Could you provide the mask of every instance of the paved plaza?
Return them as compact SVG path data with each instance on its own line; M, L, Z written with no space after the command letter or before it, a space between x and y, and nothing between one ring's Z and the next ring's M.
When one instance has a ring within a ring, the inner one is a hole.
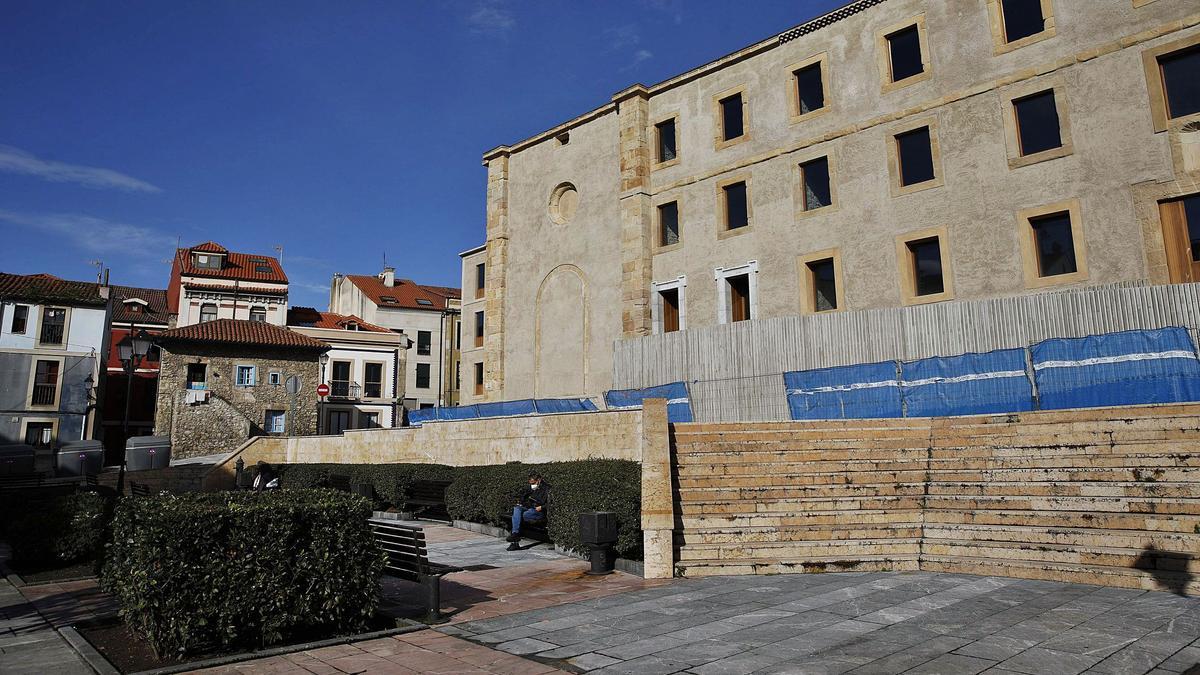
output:
M740 673L909 673L1067 675L1076 673L1131 674L1200 673L1200 600L1171 594L1032 580L931 573L846 573L663 580L646 580L620 573L599 577L586 576L587 564L540 545L510 553L498 539L437 524L425 524L431 559L468 568L443 580L443 607L451 622L417 632L259 659L201 671L207 675L274 673L450 673L468 675L570 672L713 675ZM56 630L113 610L92 581L15 587L0 581L0 673L86 673L90 671ZM420 615L419 590L408 582L386 579L383 591L383 609L403 617Z

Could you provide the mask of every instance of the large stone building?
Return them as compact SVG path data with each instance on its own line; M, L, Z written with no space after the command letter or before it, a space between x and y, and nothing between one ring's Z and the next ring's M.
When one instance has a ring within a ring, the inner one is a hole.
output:
M1122 282L1159 284L1193 280L1200 255L1200 196L1200 118L1200 13L1194 0L858 0L824 16L653 86L633 85L600 107L531 138L486 152L488 177L483 346L470 363L484 364L483 399L598 394L611 386L614 340L758 318L972 300ZM464 280L479 261L464 255Z
M453 374L453 366L458 363L457 342L460 301L460 289L420 284L408 279L397 278L393 267L386 267L379 275L335 275L331 284L329 312L359 317L366 322L408 335L414 342L414 348L409 351L403 390L405 395L404 405L408 410L456 405L458 401L458 390Z

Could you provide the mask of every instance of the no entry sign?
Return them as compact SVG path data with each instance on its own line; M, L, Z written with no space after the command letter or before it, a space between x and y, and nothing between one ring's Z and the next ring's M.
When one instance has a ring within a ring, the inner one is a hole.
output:
M322 397L328 396L330 392L330 388L328 384L324 383L318 385L316 390L317 394Z

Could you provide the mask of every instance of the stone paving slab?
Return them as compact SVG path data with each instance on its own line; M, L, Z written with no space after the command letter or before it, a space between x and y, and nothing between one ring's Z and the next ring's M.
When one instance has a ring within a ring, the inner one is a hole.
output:
M0 576L0 673L7 675L42 675L50 673L68 675L85 675L93 673L92 669L85 663L55 629L54 625L40 614L36 605L5 579Z
M552 615L538 609L494 619L467 621L443 630L485 646L506 638L529 657L565 670L613 675L620 673L675 673L693 675L816 673L914 673L1064 675L1074 673L1117 674L1200 671L1200 599L1150 592L1041 581L965 575L915 572L724 577L676 581L670 585L554 607Z

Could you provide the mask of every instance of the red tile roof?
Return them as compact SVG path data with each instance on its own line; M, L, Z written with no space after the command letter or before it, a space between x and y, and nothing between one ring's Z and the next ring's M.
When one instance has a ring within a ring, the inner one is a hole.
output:
M176 256L180 271L183 275L245 281L255 281L286 284L288 279L277 259L269 256L233 252L229 252L213 242L207 242L195 247L177 249ZM195 267L192 263L191 255L193 251L213 253L224 253L224 266L220 269L211 269Z
M168 313L166 293L165 289L156 289L120 286L112 286L113 304L112 321L145 324L168 324ZM123 301L134 298L146 301L147 305L140 311L131 311L131 305Z
M264 322L232 319L219 319L211 321L168 330L157 336L158 340L165 343L182 342L205 342L252 346L287 347L326 350L330 348L329 344L283 327Z
M96 283L64 280L48 274L20 275L0 273L0 298L33 303L51 303L68 305L104 307L108 300L100 295L100 286Z
M287 317L288 327L298 327L332 329L345 329L348 324L353 323L357 324L360 331L387 333L393 333L389 329L365 322L359 317L352 315L345 315L329 312L320 312L310 307L294 307L289 309Z
M394 286L388 288L378 277L363 275L346 275L372 302L381 307L388 307L423 310L439 311L447 307L447 300L461 297L460 289L453 288L421 285L406 279L397 279ZM394 298L395 302L383 300L385 297ZM426 305L418 301L426 301Z

